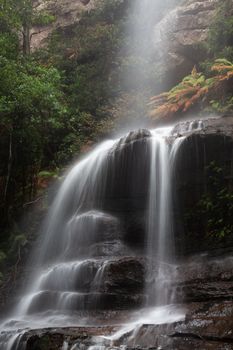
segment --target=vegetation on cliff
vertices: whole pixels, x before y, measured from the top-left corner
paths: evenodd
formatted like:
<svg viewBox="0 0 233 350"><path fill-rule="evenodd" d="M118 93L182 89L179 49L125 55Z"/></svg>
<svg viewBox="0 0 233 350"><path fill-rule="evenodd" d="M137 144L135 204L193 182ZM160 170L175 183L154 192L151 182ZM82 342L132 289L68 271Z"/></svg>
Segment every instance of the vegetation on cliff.
<svg viewBox="0 0 233 350"><path fill-rule="evenodd" d="M184 222L185 231L190 237L194 237L197 232L205 232L206 236L205 238L210 240L215 239L219 242L223 241L232 234L233 230L232 216L233 214L233 194L231 177L226 175L228 172L225 164L225 169L214 161L211 161L205 168L205 190L201 197L191 211L185 213ZM200 224L204 226L200 230Z"/></svg>
<svg viewBox="0 0 233 350"><path fill-rule="evenodd" d="M133 91L132 87L122 82L122 76L129 66L136 71L143 65L142 57L132 57L131 46L137 43L130 40L129 25L135 20L135 16L130 14L131 1L113 0L101 0L96 9L85 13L77 24L55 30L49 39L47 47L33 52L30 47L30 41L34 33L33 26L47 24L54 20L53 14L37 9L33 0L7 1L0 0L0 60L1 82L0 95L1 131L0 172L1 224L3 240L5 229L10 226L22 212L22 208L35 197L40 182L40 173L46 168L52 175L73 159L81 151L88 148L90 143L113 130L116 116L118 117L118 104L128 104L128 99L137 103L135 110L139 107L138 96L143 94L143 91ZM169 3L171 7L178 2L168 0L164 7ZM153 82L152 72L144 72Z"/></svg>
<svg viewBox="0 0 233 350"><path fill-rule="evenodd" d="M34 2L30 0L12 1L0 1L0 24L1 28L0 39L0 119L1 147L0 155L1 163L0 170L1 226L1 238L5 241L5 228L11 226L13 221L17 220L17 212L22 215L22 208L35 197L40 181L41 170L47 169L53 174L73 157L92 137L103 129L102 118L98 118L98 110L111 93L110 88L114 83L108 83L109 79L110 64L116 52L113 47L120 48L116 42L119 36L111 15L116 16L114 2L109 3L105 2L98 12L88 15L81 25L74 29L73 36L71 32L69 42L63 39L63 33L55 33L51 40L50 48L32 53L30 49L30 28L37 23L47 23L53 20L52 16L44 12L38 12L34 7ZM80 40L77 44L80 49L79 58L74 52L68 53L67 44L76 47L75 42L77 36ZM59 44L63 42L67 43L64 47Z"/></svg>
<svg viewBox="0 0 233 350"><path fill-rule="evenodd" d="M198 104L201 110L207 107L207 106L213 110L224 112L230 111L233 107L233 97L230 89L233 79L233 63L225 59L217 59L211 67L208 76L202 73L198 73L196 67L192 70L191 74L183 79L181 83L180 83L169 91L151 98L150 104L153 109L150 114L152 118L158 119L163 118L171 118L178 113L185 113Z"/></svg>
<svg viewBox="0 0 233 350"><path fill-rule="evenodd" d="M1 161L0 172L0 198L1 228L0 239L1 246L0 257L0 269L9 262L17 265L21 255L21 250L25 245L34 229L27 230L19 219L30 207L34 202L43 208L43 197L40 192L51 177L56 176L57 172L75 157L83 148L88 149L88 144L111 128L113 123L108 110L109 102L119 89L117 74L120 64L120 46L123 39L124 15L127 8L125 1L101 1L98 9L84 15L80 23L65 30L57 30L52 36L47 48L32 52L30 48L31 30L32 26L39 23L47 24L53 20L53 16L45 12L37 11L32 0L12 0L8 1L0 0L0 128L1 140L0 157ZM40 213L33 225L40 220Z"/></svg>
<svg viewBox="0 0 233 350"><path fill-rule="evenodd" d="M232 0L225 0L220 3L214 20L211 25L207 42L203 44L201 48L205 53L204 55L207 59L199 63L198 67L194 67L190 75L183 78L183 80L169 91L152 97L149 104L151 108L150 116L155 119L174 118L177 113L184 114L191 111L202 112L205 110L209 112L226 113L232 112L233 108L233 91L232 87L233 75L233 40L233 23Z"/></svg>

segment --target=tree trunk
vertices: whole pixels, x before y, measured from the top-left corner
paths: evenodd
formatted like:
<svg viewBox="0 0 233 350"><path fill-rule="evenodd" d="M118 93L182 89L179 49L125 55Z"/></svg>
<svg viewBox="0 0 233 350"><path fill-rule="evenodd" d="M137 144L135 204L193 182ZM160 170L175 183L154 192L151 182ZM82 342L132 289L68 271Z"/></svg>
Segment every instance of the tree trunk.
<svg viewBox="0 0 233 350"><path fill-rule="evenodd" d="M30 55L30 39L31 41L30 33L30 29L28 25L24 25L23 28L23 53L26 57L26 55Z"/></svg>
<svg viewBox="0 0 233 350"><path fill-rule="evenodd" d="M4 196L4 201L6 202L8 190L8 187L11 173L12 161L12 132L10 133L9 142L9 147L8 164L7 175L5 187Z"/></svg>

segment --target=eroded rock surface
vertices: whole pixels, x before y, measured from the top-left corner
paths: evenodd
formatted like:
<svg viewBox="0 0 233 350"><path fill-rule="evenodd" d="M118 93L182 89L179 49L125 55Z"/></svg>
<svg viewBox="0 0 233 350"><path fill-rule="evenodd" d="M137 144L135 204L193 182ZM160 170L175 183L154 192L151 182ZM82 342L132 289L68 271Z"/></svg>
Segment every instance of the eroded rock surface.
<svg viewBox="0 0 233 350"><path fill-rule="evenodd" d="M206 350L227 350L233 349L233 305L232 300L220 303L195 303L186 305L186 320L168 325L142 325L132 330L127 331L115 339L104 338L115 334L121 328L118 326L65 328L63 329L48 329L26 332L21 341L27 343L26 350L54 350L61 349L64 344L71 348L87 350L90 346L94 346L98 345L107 350L114 350L123 348L129 350L143 349L186 350L191 348L195 350L201 349Z"/></svg>
<svg viewBox="0 0 233 350"><path fill-rule="evenodd" d="M92 10L95 6L98 0L51 0L47 1L41 0L36 0L35 5L39 11L45 12L50 14L54 16L54 21L46 26L41 26L33 27L31 31L33 33L31 41L31 46L32 50L34 50L43 47L46 43L46 41L51 33L58 28L63 29L74 24L79 22L79 21L82 16L83 12Z"/></svg>
<svg viewBox="0 0 233 350"><path fill-rule="evenodd" d="M218 0L196 0L192 1L185 1L183 5L171 11L155 26L154 43L156 47L160 47L163 49L157 53L165 64L163 64L164 74L166 76L167 84L169 87L178 82L186 75L190 73L195 64L202 59L203 51L199 45L202 44L206 41L211 23L214 19L218 4L222 1Z"/></svg>

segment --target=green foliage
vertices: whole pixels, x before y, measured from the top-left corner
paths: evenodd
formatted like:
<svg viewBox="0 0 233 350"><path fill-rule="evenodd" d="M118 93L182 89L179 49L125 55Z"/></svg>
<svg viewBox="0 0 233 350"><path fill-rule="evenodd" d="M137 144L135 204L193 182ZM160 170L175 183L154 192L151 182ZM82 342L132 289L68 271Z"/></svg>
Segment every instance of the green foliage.
<svg viewBox="0 0 233 350"><path fill-rule="evenodd" d="M1 250L0 251L0 267L2 265L6 258L6 254Z"/></svg>
<svg viewBox="0 0 233 350"><path fill-rule="evenodd" d="M49 147L51 136L51 131L54 132L62 127L62 118L66 113L66 107L63 101L63 95L59 89L60 83L60 76L57 70L52 67L43 67L35 61L31 59L25 61L24 59L15 61L0 56L0 111L1 115L0 126L2 151L7 154L9 148L8 143L11 143L12 160L11 161L11 172L8 187L11 187L13 182L17 181L18 185L22 185L23 192L24 194L22 200L26 200L25 194L27 183L32 183L36 169L40 168L44 161L44 152ZM9 159L5 159L0 169L0 176L7 176L9 164ZM15 193L9 194L11 198ZM6 147L3 146L7 142Z"/></svg>
<svg viewBox="0 0 233 350"><path fill-rule="evenodd" d="M59 101L61 94L59 90L59 83L60 77L58 71L54 68L46 68L37 64L35 61L31 60L26 62L22 61L12 61L0 56L0 89L1 99L0 110L4 115L6 119L5 125L11 123L7 121L7 117L17 113L27 116L29 123L33 122L38 126L41 122L42 115L46 118L49 123L54 123L54 119L53 115L62 111L61 105Z"/></svg>
<svg viewBox="0 0 233 350"><path fill-rule="evenodd" d="M233 193L228 188L224 186L224 176L222 168L218 167L213 161L207 168L208 178L209 184L207 192L200 201L198 205L199 210L202 215L206 216L207 224L207 235L215 236L219 238L223 238L227 235L231 234L233 231L232 214L233 216Z"/></svg>
<svg viewBox="0 0 233 350"><path fill-rule="evenodd" d="M49 63L42 63L36 57L22 54L20 47L19 38L17 34L19 30L23 29L24 21L27 21L28 29L35 23L36 15L33 2L28 0L12 1L0 1L0 25L1 29L0 36L0 150L0 201L1 226L5 227L10 224L12 215L17 215L18 208L35 196L37 184L37 177L41 167L52 167L59 149L59 140L63 131L66 127L65 120L68 114L68 110L64 94L61 85L61 73ZM41 16L40 21L47 16L39 12ZM51 19L46 18L46 23Z"/></svg>
<svg viewBox="0 0 233 350"><path fill-rule="evenodd" d="M22 47L24 55L30 54L31 39L32 35L31 30L33 26L40 25L40 26L47 25L55 20L54 16L48 13L43 10L39 10L36 2L32 0L10 0L6 1L4 0L0 0L0 29L4 32L11 33L11 35L22 34ZM50 0L43 0L48 1Z"/></svg>
<svg viewBox="0 0 233 350"><path fill-rule="evenodd" d="M0 38L0 52L2 57L5 57L10 59L14 59L17 57L18 51L19 42L18 44L18 38L15 34L9 33L5 32L7 33L1 33Z"/></svg>
<svg viewBox="0 0 233 350"><path fill-rule="evenodd" d="M46 178L53 177L57 177L57 173L56 171L52 171L44 170L45 171L41 171L38 173L38 177L43 178L43 177Z"/></svg>
<svg viewBox="0 0 233 350"><path fill-rule="evenodd" d="M23 234L19 234L15 236L14 236L12 241L12 245L10 251L12 253L13 253L17 252L20 247L24 247L28 242L27 237Z"/></svg>
<svg viewBox="0 0 233 350"><path fill-rule="evenodd" d="M211 27L208 40L206 44L206 48L210 56L214 58L221 56L226 58L232 61L233 59L233 17L232 0L222 0L219 4L219 8L214 21Z"/></svg>
<svg viewBox="0 0 233 350"><path fill-rule="evenodd" d="M207 182L205 192L190 215L185 219L187 220L188 218L187 227L193 226L189 222L189 220L198 220L204 223L206 235L213 238L215 237L219 239L222 239L229 235L233 233L233 193L232 189L230 185L226 180L223 168L219 166L213 161L205 168Z"/></svg>
<svg viewBox="0 0 233 350"><path fill-rule="evenodd" d="M124 1L103 1L101 6L95 11L85 14L79 24L70 30L68 38L65 31L55 32L52 37L49 50L49 54L57 68L63 72L63 82L65 91L69 99L69 103L75 114L82 112L87 113L95 117L102 118L103 116L100 110L103 105L108 103L109 99L116 93L119 85L118 78L119 60L118 53L120 49L123 34L118 11L120 14Z"/></svg>
<svg viewBox="0 0 233 350"><path fill-rule="evenodd" d="M216 58L222 57L226 60L233 62L233 19L232 0L221 0L218 5L218 9L214 20L210 26L210 29L207 41L202 45L202 49L204 49L204 53L207 59L200 63L200 65L204 72L208 74L213 63Z"/></svg>
<svg viewBox="0 0 233 350"><path fill-rule="evenodd" d="M213 21L210 25L210 29L207 41L201 45L200 50L207 59L202 62L198 65L202 71L201 76L196 75L193 80L192 74L187 77L170 91L166 93L153 97L150 104L154 107L150 114L154 118L162 118L171 117L178 112L184 113L192 107L196 107L200 110L204 109L208 112L227 113L232 112L233 108L232 104L233 92L232 88L233 60L233 15L232 0L223 0L218 3L216 15Z"/></svg>
<svg viewBox="0 0 233 350"><path fill-rule="evenodd" d="M40 11L39 14L37 9L36 11L33 20L33 25L47 26L48 25L52 23L56 20L56 18L55 16L48 13L44 11Z"/></svg>
<svg viewBox="0 0 233 350"><path fill-rule="evenodd" d="M51 15L35 11L34 2L30 0L8 1L0 0L0 14L2 30L0 34L0 137L0 196L1 202L0 209L3 226L9 225L12 220L12 216L17 217L19 210L26 202L30 202L36 194L38 179L54 173L54 169L61 167L77 155L86 143L109 130L113 125L104 106L113 94L113 74L114 58L120 46L120 22L122 7L125 1L104 1L97 11L86 14L78 26L73 28L69 40L65 40L66 33L56 33L52 39L49 51L40 51L30 55L22 55L17 32L22 29L25 33L35 24L46 24L55 19ZM41 172L41 169L50 169L49 172ZM72 53L66 56L71 46Z"/></svg>

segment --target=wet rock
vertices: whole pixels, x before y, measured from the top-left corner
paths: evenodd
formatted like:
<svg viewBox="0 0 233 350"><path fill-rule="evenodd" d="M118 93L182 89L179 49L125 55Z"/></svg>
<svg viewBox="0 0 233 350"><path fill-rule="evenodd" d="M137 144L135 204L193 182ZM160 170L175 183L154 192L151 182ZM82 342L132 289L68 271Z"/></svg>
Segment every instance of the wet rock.
<svg viewBox="0 0 233 350"><path fill-rule="evenodd" d="M132 131L125 137L121 138L117 145L116 146L117 149L121 147L121 146L125 146L127 144L144 138L151 137L151 132L149 130L145 129L141 129L133 131Z"/></svg>
<svg viewBox="0 0 233 350"><path fill-rule="evenodd" d="M129 255L131 251L130 250L125 244L118 240L112 240L114 241L103 242L92 245L92 246L89 250L89 252L90 256L95 257L110 257L125 256Z"/></svg>
<svg viewBox="0 0 233 350"><path fill-rule="evenodd" d="M116 333L120 326L66 328L35 331L30 331L24 334L22 341L27 343L26 350L44 350L43 346L46 344L46 350L51 350L60 349L65 341L70 347L76 344L79 349L87 350L89 346L98 344L104 346L106 350L123 348L129 350L144 349L146 350L159 348L168 350L187 350L191 348L196 350L200 349L211 350L227 350L233 348L233 303L229 301L220 303L197 303L187 306L187 314L185 320L171 324L151 325L141 325L132 330L127 331L113 341L102 338L100 336L109 336Z"/></svg>
<svg viewBox="0 0 233 350"><path fill-rule="evenodd" d="M77 345L77 348L80 349L87 350L92 344L92 338L104 334L109 334L113 332L116 328L110 326L106 327L85 327L69 328L49 329L45 329L32 331L25 333L22 339L21 343L25 345L25 350L60 350L65 342L71 347Z"/></svg>
<svg viewBox="0 0 233 350"><path fill-rule="evenodd" d="M109 156L107 164L106 185L106 192L104 198L104 202L103 206L111 212L127 212L139 210L145 210L145 196L148 191L148 178L150 166L150 151L148 139L150 135L150 131L144 130L142 131L130 133L128 137L121 139L112 150Z"/></svg>
<svg viewBox="0 0 233 350"><path fill-rule="evenodd" d="M178 302L186 301L187 302L198 302L202 301L209 302L213 302L219 300L233 300L233 260L231 257L220 259L214 259L207 256L201 258L196 258L194 257L177 268L175 286L176 284L176 295Z"/></svg>
<svg viewBox="0 0 233 350"><path fill-rule="evenodd" d="M145 301L145 296L142 294L130 293L132 294L120 294L119 291L111 292L113 293L103 292L82 293L69 293L61 295L60 293L56 292L46 291L42 291L37 297L33 299L28 310L28 314L34 314L38 312L43 312L47 310L58 310L62 312L72 311L101 310L128 310L135 309L141 306Z"/></svg>
<svg viewBox="0 0 233 350"><path fill-rule="evenodd" d="M139 258L134 258L130 257L128 258L123 258L115 261L109 262L105 268L103 281L103 285L102 287L104 291L111 292L116 292L122 294L126 294L143 293L143 289L145 277L145 259Z"/></svg>
<svg viewBox="0 0 233 350"><path fill-rule="evenodd" d="M149 142L151 134L148 130L139 130L139 132L131 132L128 137L122 138L110 152L106 163L105 172L105 186L106 190L103 195L102 200L102 210L109 212L121 221L123 233L123 240L127 245L133 249L143 249L145 238L145 227L146 213L148 198L148 191L150 167L150 151Z"/></svg>
<svg viewBox="0 0 233 350"><path fill-rule="evenodd" d="M38 288L40 291L28 297L30 301L27 312L31 314L37 312L46 311L47 309L64 311L71 310L90 310L113 309L128 309L138 307L142 304L145 298L143 294L143 290L145 275L145 262L143 258L129 257L119 258L121 259L107 260L87 260L80 264L67 263L65 266L59 265L45 273Z"/></svg>
<svg viewBox="0 0 233 350"><path fill-rule="evenodd" d="M72 218L67 226L66 239L67 240L66 255L70 257L84 256L88 256L89 250L94 248L94 246L102 244L105 248L105 254L107 251L108 243L112 242L112 245L108 247L117 250L117 242L121 243L120 242L124 235L124 228L123 228L120 220L116 217L109 214L105 213L95 210L89 211L77 216Z"/></svg>
<svg viewBox="0 0 233 350"><path fill-rule="evenodd" d="M179 136L186 136L178 151L175 171L174 172L174 214L176 245L178 254L190 255L207 251L214 255L221 255L224 251L228 252L232 251L233 243L233 232L228 234L223 237L215 237L208 232L207 225L207 215L203 215L199 208L201 201L205 195L216 190L214 181L210 182L210 170L208 170L211 164L216 166L221 171L222 175L221 184L222 188L228 188L231 192L232 180L233 142L233 117L224 117L222 118L211 118L202 121L202 128L189 131L182 131L186 123L182 123L176 129ZM222 217L223 221L226 218Z"/></svg>
<svg viewBox="0 0 233 350"><path fill-rule="evenodd" d="M224 116L220 117L213 116L207 117L201 119L197 119L178 122L172 131L173 135L177 136L188 136L194 134L200 134L204 136L214 134L218 134L233 137L233 116L229 115Z"/></svg>

